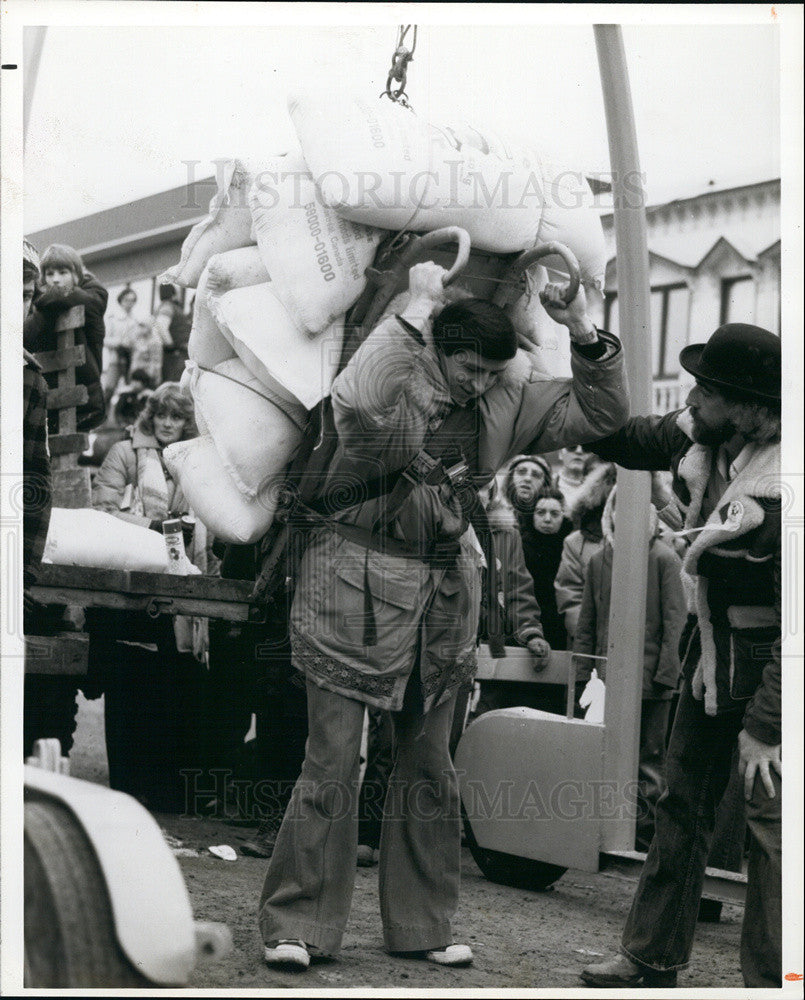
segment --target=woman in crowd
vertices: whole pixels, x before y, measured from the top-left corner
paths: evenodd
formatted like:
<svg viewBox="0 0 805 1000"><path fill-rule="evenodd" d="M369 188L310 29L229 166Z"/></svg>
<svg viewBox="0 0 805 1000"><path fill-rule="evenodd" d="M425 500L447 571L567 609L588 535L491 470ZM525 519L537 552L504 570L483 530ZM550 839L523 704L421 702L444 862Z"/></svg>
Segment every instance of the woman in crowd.
<svg viewBox="0 0 805 1000"><path fill-rule="evenodd" d="M522 529L521 534L526 566L533 578L535 595L540 608L544 635L553 650L564 650L568 646L563 616L558 612L554 584L562 556L564 540L572 531L572 523L564 514L564 496L558 488L547 485L537 494L531 523Z"/></svg>
<svg viewBox="0 0 805 1000"><path fill-rule="evenodd" d="M206 681L204 628L200 620L165 615L152 619L140 612L119 612L106 609L89 609L87 625L91 626L90 689L93 696L105 692L106 735L111 787L137 795L153 807L167 810L184 807L182 769L198 764L198 743L206 727ZM113 445L96 476L93 488L93 507L161 533L163 519L192 514L179 486L171 477L163 461L164 447L195 435L191 399L174 383L165 383L153 393L126 439ZM186 532L188 556L203 573L207 569L206 532L200 522Z"/></svg>

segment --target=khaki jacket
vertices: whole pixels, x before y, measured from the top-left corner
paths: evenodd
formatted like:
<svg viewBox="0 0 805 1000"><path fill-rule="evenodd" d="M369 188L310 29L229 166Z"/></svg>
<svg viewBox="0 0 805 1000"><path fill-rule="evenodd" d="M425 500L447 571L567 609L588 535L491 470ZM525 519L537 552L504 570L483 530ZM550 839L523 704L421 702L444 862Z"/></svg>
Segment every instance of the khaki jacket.
<svg viewBox="0 0 805 1000"><path fill-rule="evenodd" d="M318 529L303 556L291 616L292 662L318 685L384 709L400 710L408 678L418 660L425 710L449 696L454 687L474 675L482 561L478 544L449 486L416 486L394 520L389 532L397 539L429 548L433 543L456 542L460 552L451 566L441 567L364 548L328 527ZM395 317L388 317L370 335L332 385L332 403L339 444L327 481L360 496L361 484L374 476L403 468L419 453L429 433L435 431L453 407L437 351L413 336ZM594 362L572 349L572 379L553 380L533 370L525 353L519 352L502 377L473 407L473 431L462 440L462 448L478 486L483 485L516 453L547 452L617 431L629 415L623 354L616 338L604 333L607 353ZM383 498L358 505L338 518L372 529L385 502ZM368 590L377 632L377 645L364 645Z"/></svg>

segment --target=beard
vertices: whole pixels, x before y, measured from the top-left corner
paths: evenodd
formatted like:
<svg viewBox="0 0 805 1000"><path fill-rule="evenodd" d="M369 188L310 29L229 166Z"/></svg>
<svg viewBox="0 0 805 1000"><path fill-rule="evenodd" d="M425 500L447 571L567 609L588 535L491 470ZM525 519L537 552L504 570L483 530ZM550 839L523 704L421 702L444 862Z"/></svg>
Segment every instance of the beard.
<svg viewBox="0 0 805 1000"><path fill-rule="evenodd" d="M731 423L727 421L715 427L702 423L694 415L692 431L693 435L693 440L697 443L710 447L718 447L730 440L736 433L735 428Z"/></svg>

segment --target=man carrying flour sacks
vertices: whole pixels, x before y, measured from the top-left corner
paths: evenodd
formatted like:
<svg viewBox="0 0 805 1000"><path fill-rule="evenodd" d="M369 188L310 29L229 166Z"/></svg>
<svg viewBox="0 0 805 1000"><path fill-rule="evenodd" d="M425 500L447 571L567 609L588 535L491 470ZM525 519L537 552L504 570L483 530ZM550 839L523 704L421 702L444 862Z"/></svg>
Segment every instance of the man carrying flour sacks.
<svg viewBox="0 0 805 1000"><path fill-rule="evenodd" d="M451 920L457 908L460 864L460 813L457 781L447 747L457 689L474 675L482 564L490 565L488 592L496 596L495 565L477 493L513 455L551 451L613 433L628 419L628 401L623 353L616 337L596 329L587 314L583 290L565 307L562 285L549 285L540 297L551 318L568 327L572 343L572 379L551 379L533 370L504 311L484 300L466 299L445 306L444 270L432 262L414 265L409 276L410 300L401 315L389 316L376 327L332 385L332 404L339 442L326 485L354 490L356 501L368 496L368 483L388 475L388 491L323 522L313 534L300 567L291 618L292 662L306 677L310 729L303 768L281 827L261 895L259 919L267 964L304 970L313 958L337 954L348 917L356 868L360 747L365 705L392 711L395 735L394 765L384 809L379 864L379 891L385 946L389 951L446 965L467 965L473 960L469 946L453 943ZM501 635L491 622L490 645L500 644ZM494 619L498 601L487 597Z"/></svg>

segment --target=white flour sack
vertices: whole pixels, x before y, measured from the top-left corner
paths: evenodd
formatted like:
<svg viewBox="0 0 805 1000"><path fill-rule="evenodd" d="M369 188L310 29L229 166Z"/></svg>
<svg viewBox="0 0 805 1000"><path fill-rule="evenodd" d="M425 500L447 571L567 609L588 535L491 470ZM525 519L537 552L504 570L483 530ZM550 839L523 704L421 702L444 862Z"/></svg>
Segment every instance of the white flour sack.
<svg viewBox="0 0 805 1000"><path fill-rule="evenodd" d="M170 445L163 450L163 457L171 474L180 484L183 492L195 514L214 535L226 542L234 544L251 544L259 540L270 527L277 501L278 488L283 476L277 476L277 482L267 483L254 500L247 499L236 486L226 469L210 435L202 436Z"/></svg>
<svg viewBox="0 0 805 1000"><path fill-rule="evenodd" d="M583 171L554 163L551 159L534 148L511 142L494 132L485 130L481 132L470 125L452 125L447 129L462 147L472 146L494 158L511 170L524 171L539 177L542 191L543 209L535 243L560 242L572 250L578 260L583 282L586 286L602 290L606 263L606 251L599 210L588 181ZM545 257L543 263L565 270L560 257Z"/></svg>
<svg viewBox="0 0 805 1000"><path fill-rule="evenodd" d="M280 299L298 328L316 334L327 328L353 304L365 287L365 269L372 264L376 247L385 233L350 221L322 204L304 161L298 154L290 154L256 177L249 196L255 234L262 258Z"/></svg>
<svg viewBox="0 0 805 1000"><path fill-rule="evenodd" d="M256 244L214 255L209 261L206 268L208 272L208 292L212 294L222 294L231 289L251 286L269 281L269 276L262 259L259 249Z"/></svg>
<svg viewBox="0 0 805 1000"><path fill-rule="evenodd" d="M543 211L540 173L512 169L472 146L457 143L452 132L430 124L395 103L343 95L327 90L297 92L289 98L289 111L307 163L315 179L324 203L352 219L388 229L430 230L455 224L467 230L475 247L495 252L512 252L532 247Z"/></svg>
<svg viewBox="0 0 805 1000"><path fill-rule="evenodd" d="M213 255L245 247L256 242L252 236L252 221L248 203L248 190L262 167L235 159L216 162L217 171L216 178L218 189L210 203L207 217L195 225L188 234L183 244L179 263L160 276L161 281L170 282L188 287L196 287L205 267Z"/></svg>
<svg viewBox="0 0 805 1000"><path fill-rule="evenodd" d="M193 304L193 318L191 331L188 342L188 357L202 366L211 368L225 360L236 356L236 352L221 331L210 310L208 302L208 293L210 278L210 267L213 262L229 254L214 256L201 274Z"/></svg>
<svg viewBox="0 0 805 1000"><path fill-rule="evenodd" d="M43 563L146 572L164 572L168 566L164 537L148 528L124 520L109 513L92 509L66 509L53 507L51 514L46 543L42 559Z"/></svg>
<svg viewBox="0 0 805 1000"><path fill-rule="evenodd" d="M329 393L340 357L343 335L343 315L314 339L299 329L280 300L272 282L229 291L221 296L209 295L210 308L221 330L250 372L268 388L298 409L299 404L309 410Z"/></svg>
<svg viewBox="0 0 805 1000"><path fill-rule="evenodd" d="M270 479L285 468L302 439L302 429L280 407L282 400L269 398L270 391L253 376L238 357L219 365L209 372L194 365L191 369L191 391L195 404L197 422L202 432L210 434L223 464L235 485L248 499L254 500ZM300 416L304 417L304 410L300 407Z"/></svg>
<svg viewBox="0 0 805 1000"><path fill-rule="evenodd" d="M579 259L586 283L595 283L602 277L603 239L598 213L591 209L592 197L583 176L568 172L548 173L537 153L509 147L494 136L491 142L473 128L436 127L394 103L339 94L330 89L298 92L289 98L289 109L305 158L325 204L354 220L389 229L431 230L455 224L467 230L475 248L504 253L526 250L551 238L566 241Z"/></svg>

